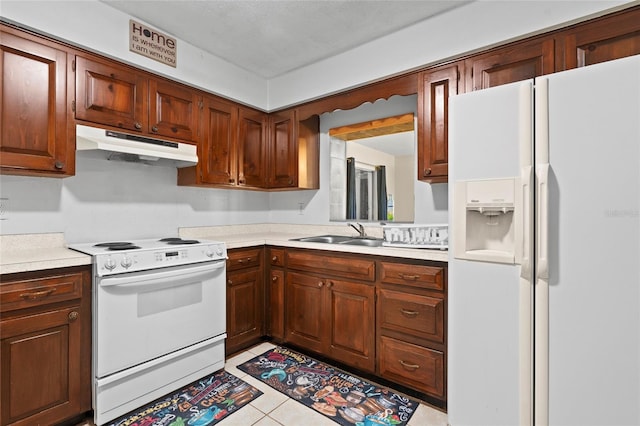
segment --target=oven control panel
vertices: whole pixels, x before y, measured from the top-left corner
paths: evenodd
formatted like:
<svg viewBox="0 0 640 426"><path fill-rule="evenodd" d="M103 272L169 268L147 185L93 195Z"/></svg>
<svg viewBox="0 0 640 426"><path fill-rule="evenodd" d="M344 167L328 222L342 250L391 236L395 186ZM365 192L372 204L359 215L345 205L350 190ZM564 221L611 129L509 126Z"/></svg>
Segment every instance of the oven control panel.
<svg viewBox="0 0 640 426"><path fill-rule="evenodd" d="M210 244L203 244L157 249L142 249L127 251L102 253L95 256L95 273L99 276L118 274L152 269L173 266L185 265L210 261L221 260L226 260L227 255L224 243L212 243Z"/></svg>

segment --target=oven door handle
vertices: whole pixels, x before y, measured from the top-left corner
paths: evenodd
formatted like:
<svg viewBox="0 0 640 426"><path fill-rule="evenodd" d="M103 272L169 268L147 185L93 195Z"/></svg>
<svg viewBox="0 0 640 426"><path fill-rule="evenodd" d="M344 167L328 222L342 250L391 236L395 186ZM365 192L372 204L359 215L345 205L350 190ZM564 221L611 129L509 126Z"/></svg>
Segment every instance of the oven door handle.
<svg viewBox="0 0 640 426"><path fill-rule="evenodd" d="M185 283L192 282L200 277L203 277L225 267L227 261L221 260L216 262L209 262L204 265L196 266L183 267L166 271L155 270L152 272L148 271L122 275L123 276L109 277L100 279L99 284L100 287L126 286L154 286L163 285L170 282L176 285L181 285Z"/></svg>

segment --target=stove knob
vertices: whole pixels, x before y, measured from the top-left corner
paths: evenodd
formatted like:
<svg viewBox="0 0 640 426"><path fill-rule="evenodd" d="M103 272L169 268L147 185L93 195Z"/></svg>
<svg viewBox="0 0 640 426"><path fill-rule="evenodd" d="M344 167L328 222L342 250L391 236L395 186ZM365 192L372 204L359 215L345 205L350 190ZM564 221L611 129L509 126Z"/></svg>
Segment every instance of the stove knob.
<svg viewBox="0 0 640 426"><path fill-rule="evenodd" d="M217 246L216 249L216 253L218 256L222 256L224 252L222 247L221 246Z"/></svg>
<svg viewBox="0 0 640 426"><path fill-rule="evenodd" d="M107 258L104 263L104 267L108 270L111 271L115 269L116 267L116 262L111 258Z"/></svg>
<svg viewBox="0 0 640 426"><path fill-rule="evenodd" d="M126 256L121 260L121 265L126 269L127 269L132 266L132 259Z"/></svg>
<svg viewBox="0 0 640 426"><path fill-rule="evenodd" d="M205 250L205 255L208 257L212 258L214 255L214 253L211 248L207 248L206 252Z"/></svg>

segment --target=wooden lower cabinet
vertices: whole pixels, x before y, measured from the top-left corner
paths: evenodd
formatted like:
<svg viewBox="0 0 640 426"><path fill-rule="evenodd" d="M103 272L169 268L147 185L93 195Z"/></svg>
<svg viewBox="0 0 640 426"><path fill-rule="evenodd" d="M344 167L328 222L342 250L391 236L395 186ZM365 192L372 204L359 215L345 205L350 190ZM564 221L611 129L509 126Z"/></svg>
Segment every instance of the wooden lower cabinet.
<svg viewBox="0 0 640 426"><path fill-rule="evenodd" d="M375 262L365 257L349 256L345 257L329 256L325 253L300 250L287 250L286 297L286 342L308 349L364 371L375 372L375 285L374 280ZM371 277L370 282L352 280L349 276ZM314 272L291 271L292 268Z"/></svg>
<svg viewBox="0 0 640 426"><path fill-rule="evenodd" d="M257 248L237 250L229 250L227 265L227 328L226 351L227 355L235 353L260 341L264 333L264 305L263 274L262 261L264 248Z"/></svg>
<svg viewBox="0 0 640 426"><path fill-rule="evenodd" d="M379 341L379 372L382 377L405 385L441 399L445 399L445 357L443 352L384 336L380 336Z"/></svg>
<svg viewBox="0 0 640 426"><path fill-rule="evenodd" d="M285 325L285 309L284 305L285 295L285 286L284 255L285 249L281 248L268 248L266 257L270 267L268 276L265 284L266 290L267 300L266 304L267 308L267 335L279 344L284 341Z"/></svg>
<svg viewBox="0 0 640 426"><path fill-rule="evenodd" d="M50 272L15 274L2 276L0 287L0 378L0 425L13 425L56 424L81 415L91 409L91 308L90 304L91 280L90 268L75 269Z"/></svg>

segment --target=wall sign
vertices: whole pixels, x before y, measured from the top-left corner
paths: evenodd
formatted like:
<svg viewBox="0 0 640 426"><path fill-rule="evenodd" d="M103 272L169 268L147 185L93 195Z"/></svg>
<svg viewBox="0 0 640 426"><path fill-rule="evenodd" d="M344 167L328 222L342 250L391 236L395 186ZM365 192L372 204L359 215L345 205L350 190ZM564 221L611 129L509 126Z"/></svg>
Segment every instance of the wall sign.
<svg viewBox="0 0 640 426"><path fill-rule="evenodd" d="M177 44L176 39L169 36L136 21L130 20L129 26L130 44L130 51L150 58L175 68L177 65Z"/></svg>

